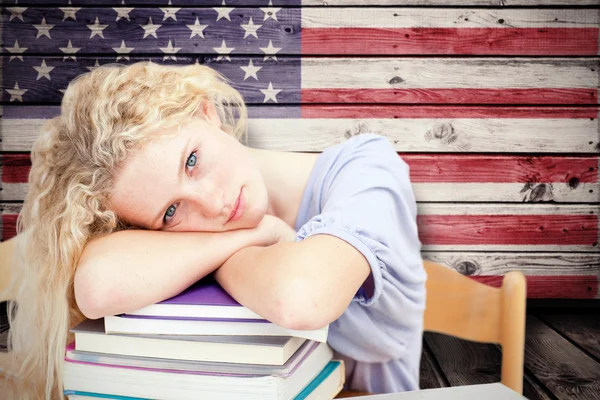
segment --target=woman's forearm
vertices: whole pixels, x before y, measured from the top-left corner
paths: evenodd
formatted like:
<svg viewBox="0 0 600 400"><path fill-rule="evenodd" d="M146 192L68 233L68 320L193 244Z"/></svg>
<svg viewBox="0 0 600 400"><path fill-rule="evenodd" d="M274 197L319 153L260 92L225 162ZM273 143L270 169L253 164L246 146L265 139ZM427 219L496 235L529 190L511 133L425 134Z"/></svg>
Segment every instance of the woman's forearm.
<svg viewBox="0 0 600 400"><path fill-rule="evenodd" d="M117 232L95 240L89 243L84 250L75 276L74 285L76 300L81 311L89 318L97 318L135 310L165 299L179 293L199 279L212 272L237 251L248 246L260 244L260 235L257 228L215 233L199 232L174 232L135 230Z"/></svg>
<svg viewBox="0 0 600 400"><path fill-rule="evenodd" d="M224 289L243 305L276 324L292 329L318 329L338 318L344 311L358 290L370 273L370 267L365 257L347 242L330 235L316 235L299 242L286 242L267 247L247 247L237 252L216 271L215 277Z"/></svg>

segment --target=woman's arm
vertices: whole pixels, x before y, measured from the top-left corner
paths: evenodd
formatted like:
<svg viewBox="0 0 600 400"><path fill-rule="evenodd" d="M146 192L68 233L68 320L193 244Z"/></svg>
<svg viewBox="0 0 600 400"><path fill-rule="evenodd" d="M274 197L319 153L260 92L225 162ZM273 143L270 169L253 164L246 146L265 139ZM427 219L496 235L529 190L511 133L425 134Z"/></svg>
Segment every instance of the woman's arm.
<svg viewBox="0 0 600 400"><path fill-rule="evenodd" d="M337 319L345 310L360 287L370 274L370 267L364 256L350 244L339 238L329 235L316 235L299 242L283 242L267 247L248 247L237 252L216 271L215 276L219 283L239 302L265 318L281 326L293 329L318 329Z"/></svg>
<svg viewBox="0 0 600 400"><path fill-rule="evenodd" d="M173 232L138 230L120 231L92 241L85 247L74 278L74 287L77 304L84 315L90 318L97 318L135 310L178 294L197 280L212 272L237 251L248 246L264 246L276 243L279 239L280 226L284 222L267 215L256 228L214 233L206 232Z"/></svg>

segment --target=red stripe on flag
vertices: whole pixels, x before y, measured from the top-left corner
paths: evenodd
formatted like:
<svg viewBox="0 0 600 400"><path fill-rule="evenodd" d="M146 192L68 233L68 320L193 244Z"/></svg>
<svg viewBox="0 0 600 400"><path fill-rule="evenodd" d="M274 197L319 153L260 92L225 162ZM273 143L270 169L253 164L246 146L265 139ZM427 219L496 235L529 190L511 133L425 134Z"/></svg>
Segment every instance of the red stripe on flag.
<svg viewBox="0 0 600 400"><path fill-rule="evenodd" d="M527 156L451 155L441 154L425 155L399 154L410 167L410 174L412 183L438 183L443 182L466 183L566 183L575 188L581 183L598 183L598 157L563 157L549 156L535 157ZM3 155L2 178L2 183L27 183L31 165L28 154Z"/></svg>
<svg viewBox="0 0 600 400"><path fill-rule="evenodd" d="M15 236L16 236L16 229L18 214L6 214L2 216L2 240L7 240Z"/></svg>
<svg viewBox="0 0 600 400"><path fill-rule="evenodd" d="M524 89L502 89L498 88L478 89L473 88L449 89L426 88L420 89L378 89L368 88L350 89L337 88L333 89L301 89L301 102L306 103L429 103L446 104L450 103L469 104L592 104L598 104L598 90L591 88L546 88Z"/></svg>
<svg viewBox="0 0 600 400"><path fill-rule="evenodd" d="M576 299L592 299L598 297L599 282L597 276L591 275L569 276L553 276L542 275L538 276L526 276L527 286L527 298L553 298ZM472 279L494 287L500 287L504 276L471 276Z"/></svg>
<svg viewBox="0 0 600 400"><path fill-rule="evenodd" d="M426 119L437 118L516 118L545 119L549 118L558 119L598 119L598 108L552 107L463 107L441 106L399 106L391 105L373 106L367 105L327 106L307 104L301 106L301 118L375 118L379 119L386 118L392 119L401 118L422 118Z"/></svg>
<svg viewBox="0 0 600 400"><path fill-rule="evenodd" d="M467 183L549 183L560 182L567 183L575 188L581 183L598 183L598 157L556 157L552 156L538 157L458 155L421 155L401 154L403 160L409 164L411 181L415 183L433 183L444 182Z"/></svg>
<svg viewBox="0 0 600 400"><path fill-rule="evenodd" d="M28 178L31 165L30 154L5 154L1 156L2 164L2 183L24 183L28 182Z"/></svg>
<svg viewBox="0 0 600 400"><path fill-rule="evenodd" d="M302 55L420 55L429 54L476 55L519 55L528 56L551 55L598 56L599 28L303 28L301 35Z"/></svg>
<svg viewBox="0 0 600 400"><path fill-rule="evenodd" d="M583 245L588 246L597 245L598 235L598 217L594 215L417 215L417 223L419 230L419 237L424 245L558 245Z"/></svg>

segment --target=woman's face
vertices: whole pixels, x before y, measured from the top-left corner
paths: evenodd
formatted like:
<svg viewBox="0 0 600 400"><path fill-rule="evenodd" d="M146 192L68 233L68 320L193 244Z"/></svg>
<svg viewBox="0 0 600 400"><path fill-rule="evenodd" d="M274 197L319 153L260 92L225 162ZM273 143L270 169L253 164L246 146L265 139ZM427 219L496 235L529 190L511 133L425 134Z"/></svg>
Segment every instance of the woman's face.
<svg viewBox="0 0 600 400"><path fill-rule="evenodd" d="M134 225L145 229L175 231L206 231L215 232L256 227L266 213L268 205L267 193L261 173L253 161L247 148L230 135L220 129L220 121L213 109L205 118L196 115L191 122L181 126L180 132L170 135L178 129L174 127L165 130L168 135L149 142L141 150L134 153L128 158L116 178L116 183L111 200L112 208L121 218Z"/></svg>

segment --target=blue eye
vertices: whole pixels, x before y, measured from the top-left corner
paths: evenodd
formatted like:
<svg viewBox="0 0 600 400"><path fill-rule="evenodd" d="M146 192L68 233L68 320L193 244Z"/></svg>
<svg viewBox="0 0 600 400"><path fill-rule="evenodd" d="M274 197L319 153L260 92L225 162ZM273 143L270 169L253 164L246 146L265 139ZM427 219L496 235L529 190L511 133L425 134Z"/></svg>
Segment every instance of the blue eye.
<svg viewBox="0 0 600 400"><path fill-rule="evenodd" d="M175 213L177 208L175 205L171 205L167 210L163 219L164 222L168 222L169 219L172 218Z"/></svg>
<svg viewBox="0 0 600 400"><path fill-rule="evenodd" d="M186 164L187 167L193 167L195 166L197 161L197 157L195 152L192 152L188 158Z"/></svg>

